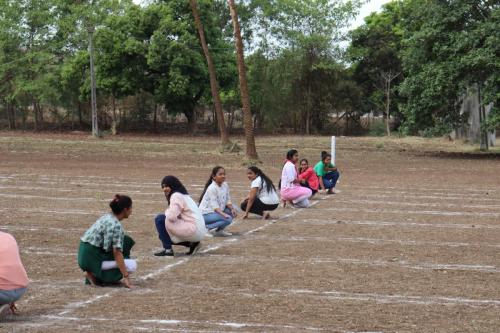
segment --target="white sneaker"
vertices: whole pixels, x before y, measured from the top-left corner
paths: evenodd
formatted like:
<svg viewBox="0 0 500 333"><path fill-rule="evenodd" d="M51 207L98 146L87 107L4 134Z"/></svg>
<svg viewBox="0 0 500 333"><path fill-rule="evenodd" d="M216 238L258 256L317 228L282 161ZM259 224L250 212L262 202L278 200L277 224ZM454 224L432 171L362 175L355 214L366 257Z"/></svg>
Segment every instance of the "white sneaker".
<svg viewBox="0 0 500 333"><path fill-rule="evenodd" d="M332 193L336 194L341 193L341 190L339 190L335 188L333 188L332 191Z"/></svg>
<svg viewBox="0 0 500 333"><path fill-rule="evenodd" d="M221 237L225 237L232 236L232 233L228 232L224 230L214 231L214 236Z"/></svg>
<svg viewBox="0 0 500 333"><path fill-rule="evenodd" d="M214 236L213 232L216 230L209 230L208 228L204 236L206 238L213 238Z"/></svg>

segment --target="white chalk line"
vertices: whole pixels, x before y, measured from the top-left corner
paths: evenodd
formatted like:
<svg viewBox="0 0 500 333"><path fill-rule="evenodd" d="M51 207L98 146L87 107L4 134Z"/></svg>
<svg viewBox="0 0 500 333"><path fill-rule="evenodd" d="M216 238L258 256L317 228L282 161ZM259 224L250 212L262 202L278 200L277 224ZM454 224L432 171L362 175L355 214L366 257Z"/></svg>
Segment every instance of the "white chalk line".
<svg viewBox="0 0 500 333"><path fill-rule="evenodd" d="M369 200L360 199L348 200L343 199L338 197L334 199L336 203L353 203L360 204L381 205L385 206L390 205L404 206L427 207L446 207L453 208L457 207L464 208L469 208L492 209L500 209L500 205L473 205L458 203L459 204L445 203L441 203L421 202L417 203L405 201L391 201Z"/></svg>
<svg viewBox="0 0 500 333"><path fill-rule="evenodd" d="M429 228L434 228L463 229L467 230L482 229L500 229L500 225L480 224L468 224L446 223L415 222L395 221L364 220L334 220L312 219L301 219L303 220L293 222L298 224L317 225L363 225L379 227L385 227L390 226L414 228L416 227Z"/></svg>
<svg viewBox="0 0 500 333"><path fill-rule="evenodd" d="M500 229L500 225L482 224L468 224L446 223L407 222L401 221L363 220L329 220L306 218L299 221L294 221L293 224L320 225L332 225L330 226L353 225L370 226L383 228L384 227L426 228L445 229L474 230L485 229L492 230L496 230ZM16 231L50 231L59 233L74 232L82 232L86 230L85 228L73 228L49 227L37 225L0 225L0 229ZM145 214L146 216L151 217L156 216L156 214ZM70 215L72 213L58 212L61 214L66 214ZM39 211L36 213L44 213ZM53 214L53 212L48 213Z"/></svg>
<svg viewBox="0 0 500 333"><path fill-rule="evenodd" d="M255 292L249 289L221 287L199 286L188 285L181 283L176 283L175 286L182 286L185 288L197 288L205 290L209 290L228 295L240 295L244 297L270 297L274 296L283 297L295 296L316 297L324 297L341 300L372 301L379 303L393 303L402 304L406 303L424 305L432 305L436 304L451 305L480 306L487 305L500 306L500 300L496 299L475 299L451 296L432 296L410 295L386 294L372 293L352 292L333 290L322 291L320 290L298 289L288 289L284 290L275 288L266 290L261 292ZM156 291L161 293L161 290Z"/></svg>
<svg viewBox="0 0 500 333"><path fill-rule="evenodd" d="M43 317L52 320L77 321L88 321L105 322L136 323L151 325L173 326L184 325L200 325L217 326L227 328L239 329L237 332L242 333L240 329L249 328L286 329L320 331L329 331L332 329L326 329L306 326L278 325L259 323L240 322L201 320L186 320L164 319L121 319L98 317L83 317L85 318L75 317L47 315ZM177 328L177 331L184 332L190 332L193 330ZM220 331L210 331L202 330L199 332L222 332ZM153 327L149 327L150 330ZM225 330L224 332L229 332Z"/></svg>
<svg viewBox="0 0 500 333"><path fill-rule="evenodd" d="M500 268L493 265L467 264L436 263L420 262L411 262L394 258L394 261L382 260L368 260L348 258L323 258L317 257L306 259L302 257L295 257L291 256L287 257L259 256L246 256L229 255L213 254L206 257L208 259L233 261L237 264L244 262L272 262L276 263L280 262L302 264L347 264L378 267L396 267L414 270L436 270L459 271L466 271L492 273L500 273Z"/></svg>
<svg viewBox="0 0 500 333"><path fill-rule="evenodd" d="M388 186L358 185L352 184L347 187L364 192L368 189L381 190L392 193L396 193L389 190L396 190L398 194L405 193L413 194L413 191L423 192L428 191L434 191L438 194L446 194L449 192L456 192L463 191L466 197L473 192L478 192L478 194L490 193L495 193L500 194L500 192L494 188L482 188L460 187L455 186L453 187L415 187L407 188L409 187ZM104 179L123 184L140 184L157 185L159 188L159 180L145 180L145 182L130 182L130 179L126 179L109 176L83 176L63 175L31 174L14 173L3 176L0 176L0 179L18 179L23 182L25 177L35 177L35 178L55 181L59 180L64 183L68 182L62 179L86 179L94 181L97 179ZM192 186L204 187L204 183L195 183Z"/></svg>
<svg viewBox="0 0 500 333"><path fill-rule="evenodd" d="M315 211L325 211L348 212L357 212L372 213L395 214L401 214L424 215L429 215L452 216L462 216L485 217L500 217L500 213L486 212L476 212L454 211L438 211L424 210L418 211L400 210L376 209L372 209L349 207L345 207L341 208L316 208Z"/></svg>
<svg viewBox="0 0 500 333"><path fill-rule="evenodd" d="M456 242L444 242L422 241L390 239L355 237L327 237L305 236L279 236L261 235L254 238L255 239L269 240L287 242L327 242L331 243L340 242L365 243L374 244L395 244L409 246L425 246L448 247L481 247L500 248L500 244L478 243Z"/></svg>
<svg viewBox="0 0 500 333"><path fill-rule="evenodd" d="M425 296L407 295L389 294L367 293L357 293L332 290L328 291L319 291L303 289L282 290L278 289L272 289L267 292L288 295L312 296L319 297L326 297L331 299L342 300L369 301L386 304L390 303L401 304L434 305L453 305L478 306L483 306L487 305L500 306L500 300L494 299L474 299L457 297L437 296Z"/></svg>
<svg viewBox="0 0 500 333"><path fill-rule="evenodd" d="M117 292L120 289L114 289L103 295L96 296L86 301L82 302L73 302L64 306L65 310L58 314L60 315L64 315L69 313L73 311L84 307L100 300L104 297L108 297ZM189 261L191 257L187 258L181 259L176 262L166 265L138 279L143 280L143 281L157 276L173 268ZM279 220L284 220L296 214L303 209L297 209L286 215L278 219L278 220L270 221L259 227L243 233L243 235L247 235L263 229L275 223ZM199 252L205 253L216 250L220 248L229 244L237 242L241 238L231 238L216 244L208 247ZM315 205L320 201L316 201L311 204L311 207Z"/></svg>
<svg viewBox="0 0 500 333"><path fill-rule="evenodd" d="M82 232L88 229L83 228L67 228L51 227L39 226L19 225L0 225L0 229L15 231L48 231L65 233L68 232Z"/></svg>
<svg viewBox="0 0 500 333"><path fill-rule="evenodd" d="M49 187L23 186L10 186L0 185L0 189L11 190L15 190L28 191L32 192L34 191L39 192L43 191L52 192L79 193L86 192L92 192L94 195L94 198L97 193L101 194L104 193L112 195L116 194L116 191L105 190L97 189L90 189L81 187L79 188L71 188ZM135 196L138 195L146 195L155 196L162 195L162 191L150 192L146 192L138 190L127 190L127 194Z"/></svg>
<svg viewBox="0 0 500 333"><path fill-rule="evenodd" d="M386 190L407 191L412 190L416 190L421 192L424 191L442 191L446 192L455 191L463 191L466 193L474 192L487 193L485 192L492 193L499 193L497 189L491 188L476 189L468 187L452 187L446 188L440 187L436 188L436 187L413 188L409 188L393 186L379 186L367 185L369 186L361 185L355 185L353 184L348 187L356 188L362 191L367 189Z"/></svg>
<svg viewBox="0 0 500 333"><path fill-rule="evenodd" d="M455 207L481 209L500 209L500 205L478 205L456 204L423 203L416 203L396 201L356 200L348 200L336 198L335 203L354 204L357 206L364 204L389 206L393 205L398 206L432 207L448 207L453 208ZM92 203L97 202L108 202L108 199L99 199L95 197L62 197L37 195L0 193L0 197L16 199L38 199L46 201L71 201L80 202L84 201ZM142 206L147 205L157 205L164 202L162 200L154 199L133 199L135 203L141 203ZM500 212L496 213L492 212L448 212L454 215L463 214L493 214L500 215ZM347 207L342 208L336 208L339 209L354 209ZM86 211L79 211L79 213L83 212Z"/></svg>
<svg viewBox="0 0 500 333"><path fill-rule="evenodd" d="M414 200L417 199L430 199L434 202L439 201L448 201L453 200L466 201L475 202L473 201L482 202L498 202L500 199L498 198L482 198L470 197L452 196L448 195L444 196L440 195L422 195L418 193L414 193L406 195L397 194L393 195L389 195L385 194L364 192L360 193L355 193L346 191L341 194L341 196L345 196L347 192L347 194L352 194L356 198L392 198L396 197L400 199Z"/></svg>
<svg viewBox="0 0 500 333"><path fill-rule="evenodd" d="M356 202L357 198L369 197L382 198L394 198L395 196L399 198L406 198L410 200L421 199L432 199L433 202L438 201L461 200L484 202L499 202L500 198L495 199L491 198L476 198L468 197L468 198L452 196L444 196L420 195L417 193L406 196L396 195L372 194L364 192L356 194L354 193L344 192L341 197L345 197L350 194L355 194L354 202ZM53 192L60 191L58 192L75 193L90 192L94 194L94 197L87 197L96 199L95 194L102 194L104 193L112 195L116 194L117 191L105 190L98 188L92 189L81 187L65 188L47 187L25 186L4 186L0 186L0 189L22 190L42 192L41 191ZM146 192L139 190L133 190L127 189L127 194L134 196L142 195L147 196L158 196L161 191L150 192ZM199 187L194 194L201 193L201 184ZM496 207L499 205L484 205L485 208L492 207ZM243 186L232 185L231 187L237 187L247 189L247 187ZM478 207L482 207L481 205L477 205Z"/></svg>
<svg viewBox="0 0 500 333"><path fill-rule="evenodd" d="M486 195L483 193L497 194L497 191L490 189L475 189L465 188L461 189L457 188L443 189L421 188L412 188L412 191L402 191L395 187L368 187L359 189L362 193L366 193L366 189L378 189L385 190L378 193L386 193L396 195L406 194L415 196L416 192L433 191L438 190L447 192L434 192L430 193L442 198L452 194L452 197L456 197L464 199L469 199L472 197L482 197ZM98 183L94 181L90 182L78 182L61 180L61 176L56 178L39 176L37 182L40 184L60 184L76 186L105 186L145 188L159 188L158 181L154 182L152 181L136 182L124 181L117 179L117 182L107 183ZM33 180L29 180L10 178L6 178L4 181L16 180L18 182L27 182L33 184ZM248 186L231 183L230 188L248 188ZM187 185L190 187L204 187L204 184L196 183ZM464 191L463 196L455 193L460 190ZM397 191L387 191L387 189L393 189ZM73 177L66 177L69 179L73 179ZM479 193L470 193L475 191ZM356 188L356 186L351 187Z"/></svg>

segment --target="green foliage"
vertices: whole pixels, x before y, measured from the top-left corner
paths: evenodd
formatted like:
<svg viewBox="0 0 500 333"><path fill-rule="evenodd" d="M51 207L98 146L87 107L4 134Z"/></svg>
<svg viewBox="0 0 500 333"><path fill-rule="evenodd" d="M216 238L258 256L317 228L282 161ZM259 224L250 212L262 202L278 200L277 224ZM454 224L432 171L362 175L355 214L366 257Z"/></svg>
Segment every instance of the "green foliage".
<svg viewBox="0 0 500 333"><path fill-rule="evenodd" d="M382 121L378 121L372 123L369 130L369 135L372 136L378 136L380 137L385 135L386 133L386 126Z"/></svg>
<svg viewBox="0 0 500 333"><path fill-rule="evenodd" d="M378 13L373 13L365 18L365 24L351 32L351 43L348 49L348 55L353 64L353 78L362 90L363 95L366 96L360 104L361 112L368 113L373 111L378 112L385 112L384 101L385 103L384 84L381 75L390 71L393 73L402 73L401 54L401 44L403 35L402 20L403 3L394 1L384 5L382 12ZM397 91L397 87L403 79L403 75L399 75L392 83L392 98L393 102L390 111L392 116L401 117L397 104L402 101Z"/></svg>
<svg viewBox="0 0 500 333"><path fill-rule="evenodd" d="M400 88L401 93L407 98L402 111L406 117L405 125L410 133L426 128L432 133L441 131L441 127L451 128L461 123L459 114L461 98L468 87L478 84L483 87L485 97L483 103L498 102L498 78L500 67L498 56L500 50L498 33L500 26L498 14L499 6L495 6L493 1L472 2L464 0L450 2L444 1L430 1L417 0L411 1L406 14L406 21L411 23L406 24L403 57L403 64L405 68L405 79Z"/></svg>
<svg viewBox="0 0 500 333"><path fill-rule="evenodd" d="M385 5L380 13L373 13L365 19L365 24L350 33L351 43L346 51L338 46L345 36L345 28L363 1L319 0L250 0L237 2L245 41L251 107L258 128L310 133L331 131L330 116L334 114L356 121L362 113L385 111L386 93L381 87L381 75L388 72L401 73L393 80L389 94L391 98L390 113L403 123L398 133L439 136L465 121L459 111L465 92L472 87L480 88L482 105L494 104L493 110L481 128L490 130L500 125L500 33L500 6L493 0L478 1L396 0ZM212 104L206 63L198 38L189 4L184 0L151 1L138 7L132 0L90 0L76 1L54 0L0 0L0 111L13 104L22 120L42 125L44 112L59 122L77 114L83 124L89 121L88 107L90 94L88 45L90 33L94 36L97 90L101 117L110 117L105 114L134 95L134 102L129 103L126 118L147 128L153 118L153 110L166 110L170 114L184 113L193 125L195 107ZM216 67L222 101L226 111L233 111L240 106L238 80L229 11L225 0L197 0L210 51ZM372 135L386 132L382 123L380 128L371 128ZM113 121L122 116L113 112ZM155 112L154 120L163 118Z"/></svg>

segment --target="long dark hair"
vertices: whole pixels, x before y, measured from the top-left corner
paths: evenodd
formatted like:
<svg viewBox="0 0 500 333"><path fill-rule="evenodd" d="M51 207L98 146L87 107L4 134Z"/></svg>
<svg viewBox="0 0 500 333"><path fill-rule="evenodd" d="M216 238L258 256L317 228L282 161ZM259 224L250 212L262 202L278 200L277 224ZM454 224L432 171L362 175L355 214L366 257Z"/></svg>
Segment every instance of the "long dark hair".
<svg viewBox="0 0 500 333"><path fill-rule="evenodd" d="M215 166L212 170L212 171L208 180L205 185L204 189L199 199L199 202L200 204L205 194L207 189L210 185L212 183L213 179L219 171L221 169L225 169L221 166Z"/></svg>
<svg viewBox="0 0 500 333"><path fill-rule="evenodd" d="M261 177L263 182L265 183L266 189L268 193L272 190L276 191L276 189L272 181L268 176L264 174L262 170L255 166L251 166L247 168L255 173L259 178L259 176Z"/></svg>
<svg viewBox="0 0 500 333"><path fill-rule="evenodd" d="M109 204L110 207L112 211L115 215L118 215L123 212L124 209L129 209L132 205L132 199L126 195L122 195L116 194L113 199Z"/></svg>
<svg viewBox="0 0 500 333"><path fill-rule="evenodd" d="M167 200L170 205L170 199L172 194L175 193L188 194L187 190L177 177L169 175L170 176L165 176L161 182L161 184L162 188L167 186L170 187L171 191L167 194L165 194Z"/></svg>

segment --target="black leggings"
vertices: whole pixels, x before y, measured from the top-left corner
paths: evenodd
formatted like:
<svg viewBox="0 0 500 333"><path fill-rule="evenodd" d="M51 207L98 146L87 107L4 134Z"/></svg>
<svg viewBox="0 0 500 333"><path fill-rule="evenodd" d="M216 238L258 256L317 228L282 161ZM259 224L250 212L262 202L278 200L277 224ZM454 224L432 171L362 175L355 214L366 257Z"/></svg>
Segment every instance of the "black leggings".
<svg viewBox="0 0 500 333"><path fill-rule="evenodd" d="M276 209L277 208L279 204L275 204L271 205L265 204L258 198L255 198L255 199L249 212L250 212L257 215L263 216L264 211L272 211ZM248 203L248 199L242 202L241 207L242 211L246 211L247 205Z"/></svg>
<svg viewBox="0 0 500 333"><path fill-rule="evenodd" d="M311 189L313 195L314 195L319 191L317 190L312 189L307 181L304 183L300 183L300 186L305 187Z"/></svg>

